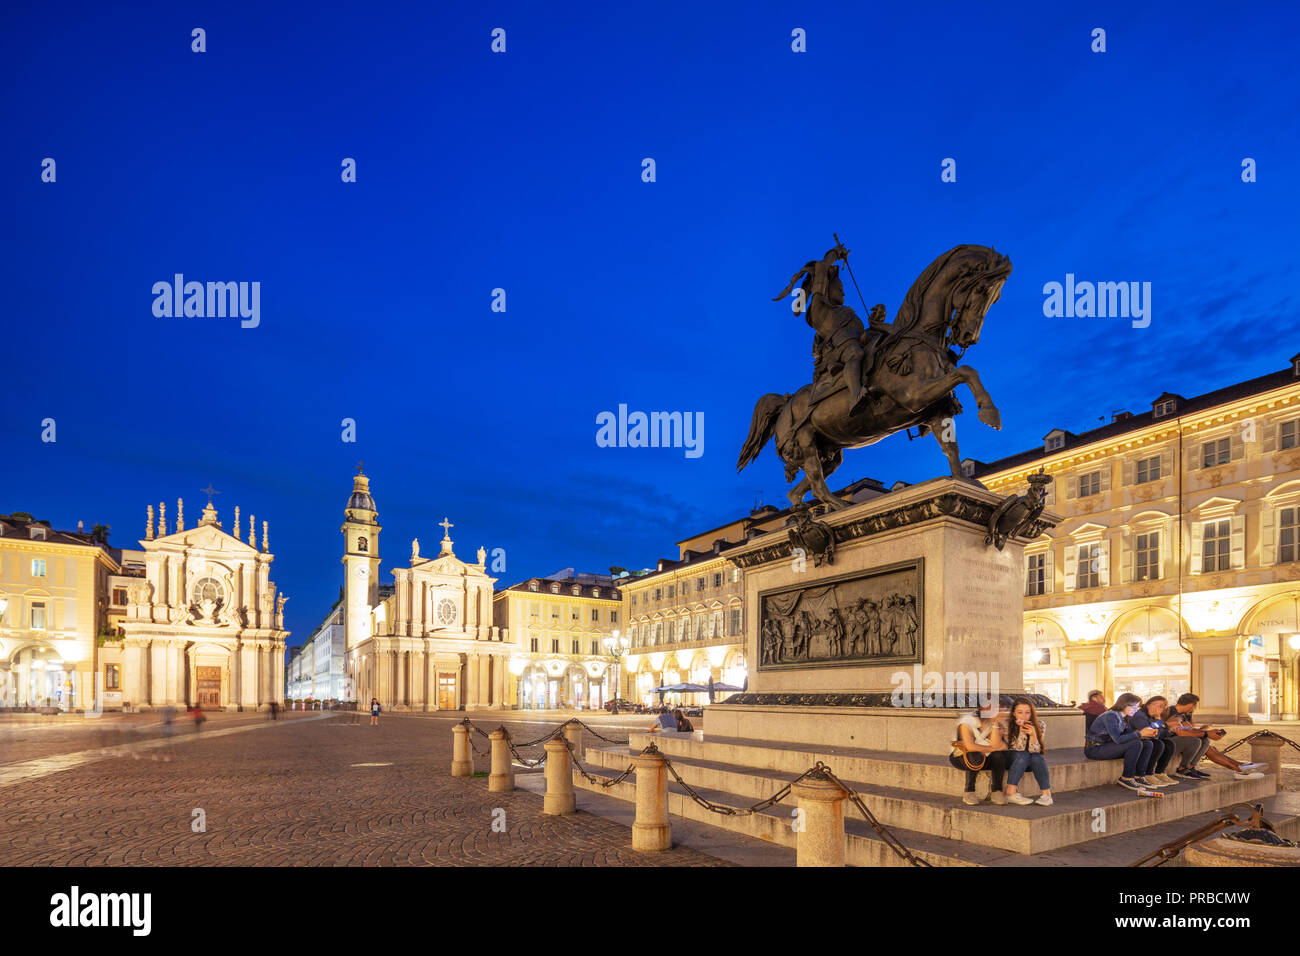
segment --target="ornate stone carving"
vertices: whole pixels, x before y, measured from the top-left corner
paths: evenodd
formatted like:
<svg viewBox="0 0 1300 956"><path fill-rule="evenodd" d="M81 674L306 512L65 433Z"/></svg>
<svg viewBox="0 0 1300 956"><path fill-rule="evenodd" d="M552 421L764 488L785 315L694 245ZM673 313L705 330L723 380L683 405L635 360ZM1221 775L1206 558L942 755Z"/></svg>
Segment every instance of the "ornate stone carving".
<svg viewBox="0 0 1300 956"><path fill-rule="evenodd" d="M920 560L826 580L814 586L779 589L759 594L759 669L763 671L797 667L916 662L922 660L923 608L923 563Z"/></svg>
<svg viewBox="0 0 1300 956"><path fill-rule="evenodd" d="M813 519L810 515L810 508L806 504L796 507L788 523L794 525L787 529L792 548L803 552L805 556L811 554L814 559L814 567L819 567L822 563L833 564L835 539L834 530L822 522Z"/></svg>
<svg viewBox="0 0 1300 956"><path fill-rule="evenodd" d="M1039 472L1030 476L1027 494L1007 498L990 516L985 545L993 544L999 551L1003 550L1008 539L1020 535L1038 520L1045 507L1046 488L1054 480L1040 468Z"/></svg>

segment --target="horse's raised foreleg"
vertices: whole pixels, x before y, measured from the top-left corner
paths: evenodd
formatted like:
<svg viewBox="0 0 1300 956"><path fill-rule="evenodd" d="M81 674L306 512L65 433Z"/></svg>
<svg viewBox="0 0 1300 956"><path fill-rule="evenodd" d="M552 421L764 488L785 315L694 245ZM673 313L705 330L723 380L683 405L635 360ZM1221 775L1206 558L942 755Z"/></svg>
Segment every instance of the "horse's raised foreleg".
<svg viewBox="0 0 1300 956"><path fill-rule="evenodd" d="M825 503L832 510L841 510L850 506L847 503L833 495L826 484L820 457L815 447L808 449L803 461L803 470L816 498Z"/></svg>
<svg viewBox="0 0 1300 956"><path fill-rule="evenodd" d="M978 418L987 425L997 430L1001 428L1000 413L988 392L984 387L978 373L972 366L961 366L954 370L970 389L976 399L978 408Z"/></svg>
<svg viewBox="0 0 1300 956"><path fill-rule="evenodd" d="M792 487L788 493L789 500L792 508L796 506L802 502L804 496L811 487L811 480L805 475L797 484Z"/></svg>

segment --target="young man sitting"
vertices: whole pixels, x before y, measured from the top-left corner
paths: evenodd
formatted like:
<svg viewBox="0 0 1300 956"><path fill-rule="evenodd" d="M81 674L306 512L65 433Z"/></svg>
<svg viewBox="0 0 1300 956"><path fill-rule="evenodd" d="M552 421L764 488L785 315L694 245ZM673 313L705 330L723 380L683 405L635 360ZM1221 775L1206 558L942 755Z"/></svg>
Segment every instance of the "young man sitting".
<svg viewBox="0 0 1300 956"><path fill-rule="evenodd" d="M1266 764L1239 762L1221 753L1211 746L1211 741L1221 739L1226 731L1211 728L1208 724L1195 724L1192 718L1200 699L1196 694L1186 693L1179 697L1175 705L1165 712L1164 719L1174 736L1175 752L1179 760L1179 766L1175 773L1179 776L1194 779L1209 779L1211 775L1196 768L1196 764L1204 757L1216 764L1233 771L1237 779L1254 779L1263 777Z"/></svg>

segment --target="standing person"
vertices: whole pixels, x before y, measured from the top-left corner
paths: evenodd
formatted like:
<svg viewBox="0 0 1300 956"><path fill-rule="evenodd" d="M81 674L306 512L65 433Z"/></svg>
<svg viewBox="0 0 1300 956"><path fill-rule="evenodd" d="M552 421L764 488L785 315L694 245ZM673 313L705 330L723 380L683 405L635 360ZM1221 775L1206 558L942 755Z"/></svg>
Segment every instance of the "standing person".
<svg viewBox="0 0 1300 956"><path fill-rule="evenodd" d="M1175 737L1162 717L1168 704L1166 697L1157 695L1149 698L1133 716L1130 721L1131 726L1139 730L1148 727L1156 727L1157 735L1152 742L1152 751L1147 766L1138 768L1138 776L1147 786L1156 788L1177 785L1179 781L1169 776L1166 771L1170 762L1176 751Z"/></svg>
<svg viewBox="0 0 1300 956"><path fill-rule="evenodd" d="M377 698L372 697L370 704L370 726L378 726L379 718L382 708Z"/></svg>
<svg viewBox="0 0 1300 956"><path fill-rule="evenodd" d="M274 721L278 719L278 712L279 706L277 701L270 701L269 707L270 719Z"/></svg>
<svg viewBox="0 0 1300 956"><path fill-rule="evenodd" d="M1128 724L1129 719L1139 708L1142 699L1131 693L1120 694L1111 707L1096 718L1085 736L1084 756L1089 759L1107 760L1123 758L1123 770L1118 785L1153 796L1137 778L1139 768L1145 767L1149 760L1153 746L1152 741L1159 733L1153 726L1137 731Z"/></svg>
<svg viewBox="0 0 1300 956"><path fill-rule="evenodd" d="M1100 690L1092 690L1088 693L1086 702L1078 707L1085 713L1085 733L1089 730L1096 717L1105 712L1107 708L1104 702L1104 693Z"/></svg>
<svg viewBox="0 0 1300 956"><path fill-rule="evenodd" d="M198 734L201 730L201 724L207 719L203 712L200 704L195 703L192 713L192 717L195 733Z"/></svg>
<svg viewBox="0 0 1300 956"><path fill-rule="evenodd" d="M1013 701L1011 712L1007 720L1000 725L1007 747L1008 768L1006 782L1006 801L1013 804L1027 805L1035 802L1043 806L1053 805L1049 772L1045 758L1045 725L1038 717L1033 703L1025 697L1018 697ZM1018 783L1026 770L1032 771L1041 792L1036 802L1018 793Z"/></svg>
<svg viewBox="0 0 1300 956"><path fill-rule="evenodd" d="M1221 739L1227 733L1220 729L1212 729L1208 724L1196 724L1191 719L1199 703L1199 697L1191 692L1179 696L1177 703L1162 715L1175 737L1175 746L1180 757L1180 763L1176 773L1180 776L1195 779L1208 779L1211 775L1196 768L1196 764L1203 757L1234 772L1238 779L1255 779L1263 776L1261 771L1268 765L1260 763L1239 762L1219 752L1211 745L1212 741Z"/></svg>
<svg viewBox="0 0 1300 956"><path fill-rule="evenodd" d="M965 771L965 785L962 803L975 806L980 802L975 792L978 773L987 769L991 776L990 802L999 805L1006 804L1007 798L1003 791L1003 779L1007 763L1007 750L997 719L1003 715L995 703L992 715L987 717L978 709L959 718L956 724L956 736L949 762L957 769Z"/></svg>

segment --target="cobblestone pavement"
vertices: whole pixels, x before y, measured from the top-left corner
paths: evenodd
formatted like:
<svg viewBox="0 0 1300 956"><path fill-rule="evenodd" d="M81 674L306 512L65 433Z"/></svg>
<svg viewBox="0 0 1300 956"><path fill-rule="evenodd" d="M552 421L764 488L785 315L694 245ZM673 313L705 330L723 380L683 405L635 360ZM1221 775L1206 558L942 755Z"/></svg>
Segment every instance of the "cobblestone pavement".
<svg viewBox="0 0 1300 956"><path fill-rule="evenodd" d="M107 757L91 756L77 766L0 788L0 865L257 866L412 865L507 866L724 866L726 862L685 847L651 855L632 852L628 827L584 812L562 817L543 816L541 796L520 789L508 794L488 794L486 777L450 778L451 721L383 720L378 728L340 715L303 714L273 723L245 715L222 715L206 723L203 735L184 734L163 747L154 742ZM107 723L80 730L70 728L14 733L22 742L0 756L0 771L16 758L32 760L98 748ZM123 723L147 737L153 720ZM504 832L492 832L496 809L504 810ZM198 809L204 814L207 832L194 832ZM209 729L233 732L207 736Z"/></svg>

